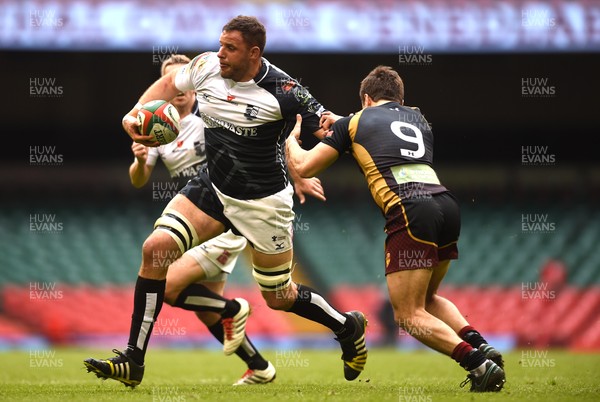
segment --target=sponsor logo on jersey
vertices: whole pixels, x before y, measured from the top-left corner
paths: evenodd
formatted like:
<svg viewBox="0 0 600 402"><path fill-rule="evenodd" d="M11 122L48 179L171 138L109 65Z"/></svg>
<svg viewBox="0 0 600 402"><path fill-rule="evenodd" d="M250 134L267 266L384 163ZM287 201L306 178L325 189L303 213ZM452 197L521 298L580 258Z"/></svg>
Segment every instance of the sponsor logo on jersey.
<svg viewBox="0 0 600 402"><path fill-rule="evenodd" d="M245 111L244 116L249 120L254 120L258 114L258 113L260 109L259 107L249 104L248 104Z"/></svg>
<svg viewBox="0 0 600 402"><path fill-rule="evenodd" d="M207 128L223 128L228 130L238 135L245 136L256 136L258 133L258 127L244 127L238 126L230 122L213 117L206 114L202 112L202 118L205 123Z"/></svg>

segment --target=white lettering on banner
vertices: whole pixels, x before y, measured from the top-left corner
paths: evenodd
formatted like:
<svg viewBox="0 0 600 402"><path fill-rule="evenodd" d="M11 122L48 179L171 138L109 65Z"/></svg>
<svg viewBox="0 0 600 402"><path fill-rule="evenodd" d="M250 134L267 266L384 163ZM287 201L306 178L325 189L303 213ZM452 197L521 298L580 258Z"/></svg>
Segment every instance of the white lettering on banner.
<svg viewBox="0 0 600 402"><path fill-rule="evenodd" d="M0 18L0 49L30 49L151 50L157 47L176 47L179 51L215 48L222 27L234 14L254 15L265 24L269 32L269 51L297 52L310 51L396 52L400 43L423 46L428 52L443 51L477 52L482 51L575 51L600 49L600 3L581 0L564 0L546 3L531 3L514 0L483 2L456 0L432 3L427 1L391 2L374 0L368 3L355 1L341 2L324 0L307 7L300 3L272 3L265 5L241 3L226 7L217 2L202 2L187 0L170 3L168 7L138 0L123 3L101 0L91 3L79 0L66 0L51 3L53 7L44 7L45 3L5 0Z"/></svg>

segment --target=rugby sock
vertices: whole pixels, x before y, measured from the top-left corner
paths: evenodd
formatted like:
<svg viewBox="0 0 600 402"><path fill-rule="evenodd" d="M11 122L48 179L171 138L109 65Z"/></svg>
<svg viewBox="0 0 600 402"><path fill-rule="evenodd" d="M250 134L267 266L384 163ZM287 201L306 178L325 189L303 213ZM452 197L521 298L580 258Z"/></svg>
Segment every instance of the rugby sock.
<svg viewBox="0 0 600 402"><path fill-rule="evenodd" d="M165 290L166 280L160 280L148 279L138 276L135 287L133 312L132 317L129 339L126 352L127 356L133 359L136 364L143 365L146 351L154 323L159 314L163 303Z"/></svg>
<svg viewBox="0 0 600 402"><path fill-rule="evenodd" d="M259 353L251 342L247 335L246 335L243 341L235 352L247 365L249 369L258 370L263 370L268 367L268 363ZM223 327L220 322L207 327L216 339L221 343L223 343L224 337L224 332Z"/></svg>
<svg viewBox="0 0 600 402"><path fill-rule="evenodd" d="M324 298L313 289L308 286L297 284L297 298L292 306L288 311L296 314L300 316L319 323L329 328L341 339L354 332L354 322L351 320L347 320L347 316L334 309Z"/></svg>
<svg viewBox="0 0 600 402"><path fill-rule="evenodd" d="M479 350L474 348L467 342L463 341L456 346L451 355L451 359L452 358L464 368L469 371L477 375L487 360L483 354Z"/></svg>
<svg viewBox="0 0 600 402"><path fill-rule="evenodd" d="M210 290L204 285L195 283L188 286L178 296L173 306L193 311L210 311L218 313L224 318L231 318L240 311L240 306L238 302L234 300L227 299L216 293Z"/></svg>
<svg viewBox="0 0 600 402"><path fill-rule="evenodd" d="M479 348L483 344L487 344L487 342L482 336L473 326L467 325L458 332L459 337L468 343L475 348Z"/></svg>

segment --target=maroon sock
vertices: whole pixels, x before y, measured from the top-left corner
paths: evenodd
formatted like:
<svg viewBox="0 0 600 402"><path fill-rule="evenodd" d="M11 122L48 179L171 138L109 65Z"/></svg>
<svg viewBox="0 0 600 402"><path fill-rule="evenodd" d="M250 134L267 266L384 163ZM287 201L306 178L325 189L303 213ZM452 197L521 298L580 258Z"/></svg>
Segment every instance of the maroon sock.
<svg viewBox="0 0 600 402"><path fill-rule="evenodd" d="M451 355L451 358L460 364L461 362L465 357L473 348L470 344L464 341L463 341L456 346Z"/></svg>
<svg viewBox="0 0 600 402"><path fill-rule="evenodd" d="M457 345L452 353L451 357L464 368L469 371L473 370L486 362L486 358L479 350L474 348L467 342L464 341Z"/></svg>

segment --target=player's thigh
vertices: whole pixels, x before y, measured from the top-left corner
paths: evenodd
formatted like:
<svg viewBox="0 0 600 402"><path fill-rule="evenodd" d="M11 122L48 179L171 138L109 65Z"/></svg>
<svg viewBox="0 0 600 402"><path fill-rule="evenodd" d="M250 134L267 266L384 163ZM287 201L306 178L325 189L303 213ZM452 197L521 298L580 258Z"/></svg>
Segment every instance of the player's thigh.
<svg viewBox="0 0 600 402"><path fill-rule="evenodd" d="M236 232L244 236L255 250L265 254L272 255L282 254L292 249L293 227L294 214L293 209L293 187L289 185L277 193L259 199L245 200L236 199L221 193L216 188L215 190L224 208L224 214L234 227Z"/></svg>
<svg viewBox="0 0 600 402"><path fill-rule="evenodd" d="M246 247L248 243L245 237L236 235L231 231L227 231L214 238L207 241L192 250L198 261L208 271L208 276L211 277L211 272L230 274L233 270L240 255Z"/></svg>
<svg viewBox="0 0 600 402"><path fill-rule="evenodd" d="M390 273L386 276L386 279L391 302L397 317L410 317L417 309L424 308L428 288L432 275L432 269L413 269L411 270L403 270Z"/></svg>
<svg viewBox="0 0 600 402"><path fill-rule="evenodd" d="M175 210L191 223L197 235L197 242L202 243L224 232L225 227L222 223L207 214L197 207L192 201L182 194L177 194L169 203L165 209L164 213L168 213L169 210Z"/></svg>
<svg viewBox="0 0 600 402"><path fill-rule="evenodd" d="M433 268L431 278L428 286L426 298L430 300L433 295L437 293L440 285L449 269L450 265L450 260L439 261L438 265Z"/></svg>

